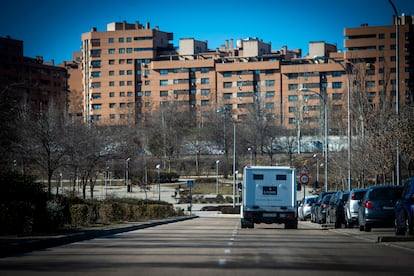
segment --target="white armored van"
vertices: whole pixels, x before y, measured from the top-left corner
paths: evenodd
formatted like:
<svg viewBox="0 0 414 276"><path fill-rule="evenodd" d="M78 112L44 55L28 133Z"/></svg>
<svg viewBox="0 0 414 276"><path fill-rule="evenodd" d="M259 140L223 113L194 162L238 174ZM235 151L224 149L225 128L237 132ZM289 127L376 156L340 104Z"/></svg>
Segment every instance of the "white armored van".
<svg viewBox="0 0 414 276"><path fill-rule="evenodd" d="M241 220L241 228L254 228L254 224L265 223L269 224L273 223L284 224L286 229L297 229L297 211L296 188L296 169L288 166L246 166L244 170L242 193Z"/></svg>

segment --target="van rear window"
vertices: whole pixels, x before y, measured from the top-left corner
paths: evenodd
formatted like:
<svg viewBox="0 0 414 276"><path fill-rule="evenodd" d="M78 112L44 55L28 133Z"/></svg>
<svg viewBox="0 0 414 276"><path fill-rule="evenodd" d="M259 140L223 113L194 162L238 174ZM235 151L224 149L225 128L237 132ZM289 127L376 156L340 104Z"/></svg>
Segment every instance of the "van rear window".
<svg viewBox="0 0 414 276"><path fill-rule="evenodd" d="M264 175L262 174L253 174L253 179L256 180L263 180L264 179Z"/></svg>
<svg viewBox="0 0 414 276"><path fill-rule="evenodd" d="M285 175L277 174L276 176L276 180L287 180L287 175Z"/></svg>

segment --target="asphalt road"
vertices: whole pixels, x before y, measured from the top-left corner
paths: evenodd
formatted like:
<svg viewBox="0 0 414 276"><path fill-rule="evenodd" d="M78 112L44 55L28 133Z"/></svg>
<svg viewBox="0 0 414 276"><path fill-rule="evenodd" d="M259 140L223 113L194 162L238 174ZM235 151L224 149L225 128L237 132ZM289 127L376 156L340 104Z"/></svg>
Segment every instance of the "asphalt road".
<svg viewBox="0 0 414 276"><path fill-rule="evenodd" d="M285 230L282 225L256 225L254 229L240 229L239 220L236 216L222 216L218 217L204 217L152 227L47 249L13 257L0 258L0 275L164 275L310 275L412 275L414 250L375 242L379 232L365 233L361 236L356 229L321 230L320 226L307 222L300 222L298 230Z"/></svg>

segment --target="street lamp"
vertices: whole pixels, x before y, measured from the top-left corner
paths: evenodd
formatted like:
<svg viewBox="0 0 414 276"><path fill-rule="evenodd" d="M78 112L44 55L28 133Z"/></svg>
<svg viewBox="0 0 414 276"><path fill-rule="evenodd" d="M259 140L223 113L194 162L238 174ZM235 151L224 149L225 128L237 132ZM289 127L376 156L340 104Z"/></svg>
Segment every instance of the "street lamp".
<svg viewBox="0 0 414 276"><path fill-rule="evenodd" d="M250 147L248 147L248 149L250 156L250 166L252 166L252 148Z"/></svg>
<svg viewBox="0 0 414 276"><path fill-rule="evenodd" d="M347 80L347 142L348 146L347 151L347 167L348 189L350 192L352 187L351 172L351 129L350 108L351 101L350 84L350 79L348 67L341 63L337 63L335 59L328 57L323 56L319 57L320 56L315 56L314 59L317 60L319 59L326 60L326 59L331 60L338 64L342 67L346 74ZM348 62L347 65L349 64Z"/></svg>
<svg viewBox="0 0 414 276"><path fill-rule="evenodd" d="M307 88L302 88L298 91L305 92L310 92L316 95L318 95L323 102L324 104L324 140L325 142L324 149L325 167L324 165L325 183L325 191L328 191L328 154L329 150L328 139L328 130L327 103L327 99L326 94L324 97L321 93L311 90Z"/></svg>
<svg viewBox="0 0 414 276"><path fill-rule="evenodd" d="M318 184L319 182L319 159L317 154L314 154L313 156L316 160L316 180Z"/></svg>
<svg viewBox="0 0 414 276"><path fill-rule="evenodd" d="M399 120L399 17L397 9L392 0L388 0L394 12L395 20L395 27L396 37L395 35L396 43L396 51L395 49L396 57L396 86L395 84L396 92L396 96L395 94L396 102L396 112L397 120ZM400 185L400 156L399 141L397 138L396 144L397 142L396 151L396 185Z"/></svg>
<svg viewBox="0 0 414 276"><path fill-rule="evenodd" d="M220 160L216 160L216 195L218 195L219 190L218 185L219 187L218 172L218 171Z"/></svg>
<svg viewBox="0 0 414 276"><path fill-rule="evenodd" d="M237 178L238 171L236 169L236 124L233 120L233 136L234 134L233 141L233 208L235 208L235 189Z"/></svg>
<svg viewBox="0 0 414 276"><path fill-rule="evenodd" d="M128 172L129 162L131 158L127 158L125 161L125 180L127 191L128 192L130 191L129 186Z"/></svg>
<svg viewBox="0 0 414 276"><path fill-rule="evenodd" d="M157 164L156 167L156 168L158 171L158 175L157 179L158 183L158 201L160 201L160 170L161 164Z"/></svg>

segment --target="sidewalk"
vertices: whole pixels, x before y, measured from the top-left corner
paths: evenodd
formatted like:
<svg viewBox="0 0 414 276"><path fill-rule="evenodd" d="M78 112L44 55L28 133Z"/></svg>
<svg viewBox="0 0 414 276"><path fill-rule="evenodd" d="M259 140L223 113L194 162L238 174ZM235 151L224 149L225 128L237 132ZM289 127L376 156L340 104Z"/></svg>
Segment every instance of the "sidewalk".
<svg viewBox="0 0 414 276"><path fill-rule="evenodd" d="M33 251L62 245L105 236L118 234L119 233L152 227L159 225L177 222L196 218L197 216L193 215L189 216L141 222L125 223L121 224L72 230L74 231L71 233L64 233L55 235L33 236L22 237L16 236L0 236L0 257L4 257L22 254Z"/></svg>

